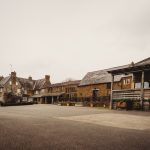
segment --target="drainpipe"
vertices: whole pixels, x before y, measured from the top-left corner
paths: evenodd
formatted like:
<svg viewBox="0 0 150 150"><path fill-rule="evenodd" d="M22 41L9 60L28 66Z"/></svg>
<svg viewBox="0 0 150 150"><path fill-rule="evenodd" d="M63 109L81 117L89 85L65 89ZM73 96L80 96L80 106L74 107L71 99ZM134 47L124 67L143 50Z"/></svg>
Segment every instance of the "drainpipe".
<svg viewBox="0 0 150 150"><path fill-rule="evenodd" d="M143 111L144 107L143 109L144 99L144 71L142 71L141 84L141 108Z"/></svg>

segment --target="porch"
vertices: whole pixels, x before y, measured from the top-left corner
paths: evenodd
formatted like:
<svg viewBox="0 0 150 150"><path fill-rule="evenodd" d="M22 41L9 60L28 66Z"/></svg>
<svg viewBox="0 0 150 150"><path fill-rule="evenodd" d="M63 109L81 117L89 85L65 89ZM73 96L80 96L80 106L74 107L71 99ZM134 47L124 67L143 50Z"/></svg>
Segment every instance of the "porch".
<svg viewBox="0 0 150 150"><path fill-rule="evenodd" d="M142 94L143 99L141 102L141 89L137 89L121 90L113 90L112 95L112 108L115 109L121 109L134 110L132 109L137 110L142 110L149 111L150 109L150 88L146 89L143 89L143 96Z"/></svg>
<svg viewBox="0 0 150 150"><path fill-rule="evenodd" d="M56 93L48 93L36 95L33 95L32 97L35 103L45 104L49 104L58 103L58 102L62 95L64 95L64 92L58 92Z"/></svg>
<svg viewBox="0 0 150 150"><path fill-rule="evenodd" d="M115 100L124 99L124 100L128 99L135 100L140 100L141 98L141 89L127 89L123 90L113 90L113 92L112 99ZM144 100L150 100L150 88L146 88L148 89L144 89L143 96Z"/></svg>
<svg viewBox="0 0 150 150"><path fill-rule="evenodd" d="M139 109L144 110L150 110L150 58L148 58L144 60L135 64L133 62L129 65L123 66L107 71L112 74L111 94L111 99L110 108L118 107L127 108L129 104L131 110L135 104L138 105ZM131 86L130 89L128 89L114 90L114 86L113 88L114 82L114 77L118 75L128 75L128 74L132 75L132 79L130 82ZM120 107L119 105L118 103L120 103Z"/></svg>

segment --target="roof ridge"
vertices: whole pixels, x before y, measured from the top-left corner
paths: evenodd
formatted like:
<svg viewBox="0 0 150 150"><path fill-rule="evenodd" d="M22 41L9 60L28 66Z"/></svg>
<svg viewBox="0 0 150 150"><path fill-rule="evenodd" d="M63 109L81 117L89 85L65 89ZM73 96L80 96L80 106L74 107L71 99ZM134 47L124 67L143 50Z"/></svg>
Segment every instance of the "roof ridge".
<svg viewBox="0 0 150 150"><path fill-rule="evenodd" d="M141 61L135 63L135 65L139 65L137 64L144 62L148 60L150 60L150 57L149 57L145 59L144 59Z"/></svg>

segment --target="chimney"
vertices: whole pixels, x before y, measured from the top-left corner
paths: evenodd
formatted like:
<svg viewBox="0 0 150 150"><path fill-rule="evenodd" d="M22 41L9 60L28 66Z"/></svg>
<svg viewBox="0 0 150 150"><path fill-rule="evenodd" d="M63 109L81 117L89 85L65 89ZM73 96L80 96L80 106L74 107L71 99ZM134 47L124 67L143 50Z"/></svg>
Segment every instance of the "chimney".
<svg viewBox="0 0 150 150"><path fill-rule="evenodd" d="M45 80L46 82L50 82L50 76L49 75L45 75Z"/></svg>
<svg viewBox="0 0 150 150"><path fill-rule="evenodd" d="M11 72L11 92L16 93L17 92L16 87L16 83L17 77L16 76L16 72L14 71L15 72Z"/></svg>
<svg viewBox="0 0 150 150"><path fill-rule="evenodd" d="M11 72L11 76L17 77L16 76L16 72L14 71L15 72Z"/></svg>
<svg viewBox="0 0 150 150"><path fill-rule="evenodd" d="M14 71L15 72L11 72L11 78L12 84L15 84L16 86L16 72Z"/></svg>
<svg viewBox="0 0 150 150"><path fill-rule="evenodd" d="M32 81L32 77L30 75L28 79L28 80Z"/></svg>

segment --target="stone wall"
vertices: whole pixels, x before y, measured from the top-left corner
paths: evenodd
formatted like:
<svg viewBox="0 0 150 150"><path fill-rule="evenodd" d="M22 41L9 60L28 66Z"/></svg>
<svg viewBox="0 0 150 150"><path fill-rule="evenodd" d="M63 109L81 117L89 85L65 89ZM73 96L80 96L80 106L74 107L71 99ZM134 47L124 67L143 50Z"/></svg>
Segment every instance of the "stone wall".
<svg viewBox="0 0 150 150"><path fill-rule="evenodd" d="M110 88L107 87L107 83L105 83L103 84L90 85L84 86L80 86L79 85L78 90L77 94L78 92L78 97L92 97L93 89L99 89L98 94L100 96L109 96L110 94Z"/></svg>

